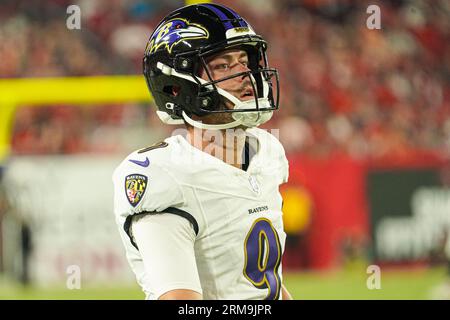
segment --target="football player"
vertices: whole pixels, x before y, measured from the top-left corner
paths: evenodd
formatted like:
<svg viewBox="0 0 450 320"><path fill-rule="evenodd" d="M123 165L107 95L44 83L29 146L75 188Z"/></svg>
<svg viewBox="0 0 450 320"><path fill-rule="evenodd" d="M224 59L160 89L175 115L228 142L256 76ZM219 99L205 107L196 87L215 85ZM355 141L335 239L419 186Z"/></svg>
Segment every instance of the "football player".
<svg viewBox="0 0 450 320"><path fill-rule="evenodd" d="M282 146L273 135L256 127L270 119L274 110L278 109L278 72L269 67L266 54L267 44L244 19L231 9L218 4L198 4L181 8L171 13L160 22L151 36L147 45L143 62L145 78L158 109L157 115L165 124L185 124L187 135L174 135L155 145L132 153L118 166L113 175L115 194L114 204L116 219L130 265L148 299L291 299L283 284L282 261L286 235L283 229L282 214L282 199L278 186L288 180L288 163Z"/></svg>

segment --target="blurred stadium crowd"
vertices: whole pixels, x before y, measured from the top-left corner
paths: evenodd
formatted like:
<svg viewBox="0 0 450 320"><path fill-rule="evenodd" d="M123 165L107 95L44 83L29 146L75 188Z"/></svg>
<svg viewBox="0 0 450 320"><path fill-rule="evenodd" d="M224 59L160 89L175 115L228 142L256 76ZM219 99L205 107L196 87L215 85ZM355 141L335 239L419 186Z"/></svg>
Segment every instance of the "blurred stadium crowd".
<svg viewBox="0 0 450 320"><path fill-rule="evenodd" d="M407 156L412 153L435 152L450 154L450 4L447 0L427 1L386 1L256 0L227 0L222 2L240 12L269 43L269 62L281 72L281 108L267 128L280 128L280 137L288 152L298 152L317 157L343 153L359 158L380 158L390 155ZM0 5L0 74L1 78L140 74L142 56L147 39L161 17L171 10L183 5L185 1L127 0L82 0L78 1L54 0L41 1L1 0ZM78 108L74 106L22 107L16 115L13 138L13 149L16 154L102 152L119 152L144 145L171 133L156 118L153 108L141 105L109 105L95 108ZM82 30L66 29L67 6L75 3L81 7ZM369 30L366 26L368 4L378 4L381 9L382 30Z"/></svg>

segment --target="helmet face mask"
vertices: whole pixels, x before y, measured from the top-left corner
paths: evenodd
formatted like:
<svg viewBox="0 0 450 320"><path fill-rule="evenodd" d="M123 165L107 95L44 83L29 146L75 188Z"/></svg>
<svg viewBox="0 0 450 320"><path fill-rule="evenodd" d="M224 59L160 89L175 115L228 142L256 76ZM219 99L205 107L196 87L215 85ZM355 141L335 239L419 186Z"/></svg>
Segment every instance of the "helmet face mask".
<svg viewBox="0 0 450 320"><path fill-rule="evenodd" d="M150 91L159 110L158 114L163 122L171 124L180 124L185 121L199 128L198 123L191 119L192 115L199 117L212 114L230 113L235 121L231 123L213 127L217 129L231 128L240 125L249 127L256 126L270 119L273 111L278 109L279 97L279 83L277 69L269 68L266 53L267 43L256 34L248 23L233 11L223 6L210 4L202 4L188 6L175 11L162 20L149 39L144 58L144 74ZM241 50L247 53L248 69L216 80L208 68L208 63L211 58L228 50ZM220 87L236 78L247 78L253 93L253 99L243 101ZM203 71L203 78L199 75Z"/></svg>

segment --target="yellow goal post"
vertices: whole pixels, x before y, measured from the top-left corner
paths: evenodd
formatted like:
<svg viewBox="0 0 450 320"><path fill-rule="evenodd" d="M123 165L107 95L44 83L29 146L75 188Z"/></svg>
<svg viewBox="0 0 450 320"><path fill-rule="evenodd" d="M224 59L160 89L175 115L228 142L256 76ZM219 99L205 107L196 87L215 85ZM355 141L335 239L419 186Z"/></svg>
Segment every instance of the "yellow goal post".
<svg viewBox="0 0 450 320"><path fill-rule="evenodd" d="M150 103L152 99L146 86L145 80L143 76L131 75L133 76L102 76L82 77L60 78L40 78L0 79L0 163L10 154L11 148L11 138L15 112L18 106L38 106L57 104L74 104L82 106L99 105L109 103L128 103L132 102L141 103Z"/></svg>

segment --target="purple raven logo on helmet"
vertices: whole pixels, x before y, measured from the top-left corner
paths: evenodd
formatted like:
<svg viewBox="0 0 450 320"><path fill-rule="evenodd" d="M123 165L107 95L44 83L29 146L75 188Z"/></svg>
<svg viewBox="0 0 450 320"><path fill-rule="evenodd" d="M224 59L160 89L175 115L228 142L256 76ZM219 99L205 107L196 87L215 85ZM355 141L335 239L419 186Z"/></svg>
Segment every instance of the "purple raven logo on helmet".
<svg viewBox="0 0 450 320"><path fill-rule="evenodd" d="M207 39L209 35L208 31L203 26L193 23L189 23L189 21L180 18L176 18L168 21L161 25L153 34L147 46L146 50L146 54L150 54L158 50L161 46L165 46L165 47L170 54L173 47L180 42L185 40L200 39Z"/></svg>

